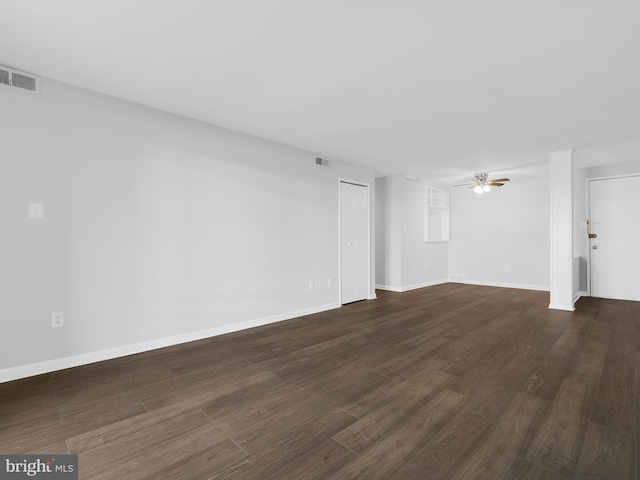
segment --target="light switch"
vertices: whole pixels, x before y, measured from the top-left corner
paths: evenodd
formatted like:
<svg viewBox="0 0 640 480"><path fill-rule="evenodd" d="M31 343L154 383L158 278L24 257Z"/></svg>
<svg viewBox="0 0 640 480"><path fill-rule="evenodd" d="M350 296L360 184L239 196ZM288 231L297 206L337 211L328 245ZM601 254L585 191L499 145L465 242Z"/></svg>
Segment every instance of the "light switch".
<svg viewBox="0 0 640 480"><path fill-rule="evenodd" d="M43 219L43 204L39 203L30 203L29 206L29 218L38 220Z"/></svg>

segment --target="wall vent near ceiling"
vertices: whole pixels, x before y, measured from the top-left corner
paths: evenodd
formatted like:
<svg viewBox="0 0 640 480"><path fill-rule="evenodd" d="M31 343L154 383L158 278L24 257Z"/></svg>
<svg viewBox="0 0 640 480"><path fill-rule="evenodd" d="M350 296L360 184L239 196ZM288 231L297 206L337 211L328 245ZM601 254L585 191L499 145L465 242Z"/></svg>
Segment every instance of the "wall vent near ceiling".
<svg viewBox="0 0 640 480"><path fill-rule="evenodd" d="M319 157L315 157L315 165L318 166L328 168L330 167L330 161L327 159Z"/></svg>
<svg viewBox="0 0 640 480"><path fill-rule="evenodd" d="M0 84L8 86L10 86L10 72L2 67L0 67Z"/></svg>
<svg viewBox="0 0 640 480"><path fill-rule="evenodd" d="M16 70L5 66L0 66L0 87L11 88L12 90L30 94L39 95L40 93L40 78L39 76Z"/></svg>

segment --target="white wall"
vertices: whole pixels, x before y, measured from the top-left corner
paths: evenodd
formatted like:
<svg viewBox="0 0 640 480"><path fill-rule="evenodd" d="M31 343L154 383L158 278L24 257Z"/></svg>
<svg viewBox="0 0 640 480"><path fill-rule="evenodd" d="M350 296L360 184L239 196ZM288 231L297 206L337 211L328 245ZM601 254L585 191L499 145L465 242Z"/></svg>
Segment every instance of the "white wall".
<svg viewBox="0 0 640 480"><path fill-rule="evenodd" d="M375 179L376 227L376 274L375 279L377 285L401 285L401 201L394 189L393 177L384 177Z"/></svg>
<svg viewBox="0 0 640 480"><path fill-rule="evenodd" d="M399 175L376 179L376 191L381 193L377 194L376 201L379 212L383 209L385 217L383 220L385 227L377 226L377 238L384 236L386 240L383 248L379 245L376 261L387 264L383 272L379 267L376 281L377 287L397 291L403 291L447 281L448 248L446 243L424 243L424 188L429 182L408 180Z"/></svg>
<svg viewBox="0 0 640 480"><path fill-rule="evenodd" d="M550 293L550 301L549 308L573 311L575 299L574 292L574 279L575 263L573 255L573 150L569 149L549 153L550 175L551 228L550 245L551 258Z"/></svg>
<svg viewBox="0 0 640 480"><path fill-rule="evenodd" d="M487 194L478 195L465 188L450 189L450 211L451 239L449 243L449 275L464 275L464 282L538 289L549 289L549 238L550 234L549 199L549 178L536 178L534 179L513 181L501 188L495 188ZM504 271L507 264L510 271Z"/></svg>
<svg viewBox="0 0 640 480"><path fill-rule="evenodd" d="M640 173L640 160L632 162L629 162L593 167L586 169L587 174L587 178L595 178L622 175L631 175Z"/></svg>
<svg viewBox="0 0 640 480"><path fill-rule="evenodd" d="M573 277L573 294L575 298L586 293L587 287L587 257L588 253L587 236L586 229L583 222L587 219L586 198L586 187L587 169L573 169L573 200L572 204L573 212L572 218L573 226L573 233L572 237L573 247L574 268Z"/></svg>
<svg viewBox="0 0 640 480"><path fill-rule="evenodd" d="M425 187L431 183L427 180L421 181L408 180L402 177L397 177L396 182L403 199L401 235L402 241L402 286L404 290L448 281L448 243L425 243L424 239ZM433 183L432 187L439 187Z"/></svg>
<svg viewBox="0 0 640 480"><path fill-rule="evenodd" d="M245 325L338 306L338 177L370 183L373 198L373 171L335 160L330 170L314 166L311 153L169 114L43 78L41 98L0 89L2 145L0 160L0 216L1 294L0 379L17 376L50 366L67 366L61 359L72 357L76 363L101 356L94 352L107 351L107 356L131 344L140 349L197 337L200 332L228 331ZM44 203L45 220L28 220L28 203ZM65 328L50 329L50 312L65 311ZM316 289L308 290L309 279L315 281ZM30 368L28 364L55 361Z"/></svg>

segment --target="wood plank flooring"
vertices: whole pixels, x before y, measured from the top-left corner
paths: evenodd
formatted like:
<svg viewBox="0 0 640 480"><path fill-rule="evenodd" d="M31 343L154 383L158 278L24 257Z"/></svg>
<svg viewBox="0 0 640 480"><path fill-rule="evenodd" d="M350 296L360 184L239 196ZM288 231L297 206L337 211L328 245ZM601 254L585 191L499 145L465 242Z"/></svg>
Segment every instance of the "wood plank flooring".
<svg viewBox="0 0 640 480"><path fill-rule="evenodd" d="M548 479L636 479L638 466L637 411L640 400L640 303L582 297L574 313L548 310L548 293L456 284L445 284L404 293L378 292L379 300L359 302L335 310L227 335L12 382L0 384L0 453L78 453L82 479L457 479Z"/></svg>

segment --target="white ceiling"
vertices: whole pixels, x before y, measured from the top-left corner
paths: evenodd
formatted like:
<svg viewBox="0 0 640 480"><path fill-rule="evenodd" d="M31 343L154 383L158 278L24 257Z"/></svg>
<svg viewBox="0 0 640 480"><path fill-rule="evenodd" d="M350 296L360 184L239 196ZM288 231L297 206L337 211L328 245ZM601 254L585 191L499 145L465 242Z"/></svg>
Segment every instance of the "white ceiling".
<svg viewBox="0 0 640 480"><path fill-rule="evenodd" d="M197 0L0 0L0 63L12 67L196 119L375 168L379 175L408 174L457 182L480 170L514 177L544 173L549 152L574 147L579 167L640 160L640 1L616 0Z"/></svg>

